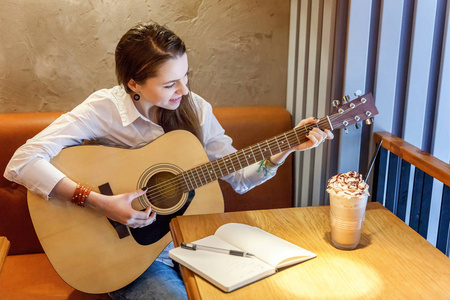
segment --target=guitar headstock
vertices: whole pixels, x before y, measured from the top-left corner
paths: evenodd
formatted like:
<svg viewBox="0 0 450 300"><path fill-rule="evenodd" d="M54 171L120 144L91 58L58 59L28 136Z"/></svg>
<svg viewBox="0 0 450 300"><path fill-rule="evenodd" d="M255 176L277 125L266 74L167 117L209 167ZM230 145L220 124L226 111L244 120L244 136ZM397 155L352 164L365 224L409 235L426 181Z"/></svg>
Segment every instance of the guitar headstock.
<svg viewBox="0 0 450 300"><path fill-rule="evenodd" d="M379 113L375 105L373 97L371 93L367 93L362 96L360 91L355 92L356 98L350 101L350 96L344 96L342 102L335 100L333 102L333 106L329 120L331 124L333 129L344 128L347 134L347 127L354 124L356 128L359 128L359 122L366 121L366 124L371 124L373 117Z"/></svg>

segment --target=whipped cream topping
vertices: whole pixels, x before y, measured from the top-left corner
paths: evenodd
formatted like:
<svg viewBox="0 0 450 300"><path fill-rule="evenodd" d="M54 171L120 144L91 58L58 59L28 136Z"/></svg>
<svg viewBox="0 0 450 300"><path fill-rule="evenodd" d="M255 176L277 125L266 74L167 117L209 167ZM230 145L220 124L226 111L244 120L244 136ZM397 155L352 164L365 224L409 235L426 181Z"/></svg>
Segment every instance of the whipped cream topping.
<svg viewBox="0 0 450 300"><path fill-rule="evenodd" d="M342 196L350 198L353 197L359 197L365 194L369 195L368 191L369 185L363 180L362 175L357 172L352 171L349 172L338 174L332 177L328 180L327 191L329 193L333 193L339 196Z"/></svg>

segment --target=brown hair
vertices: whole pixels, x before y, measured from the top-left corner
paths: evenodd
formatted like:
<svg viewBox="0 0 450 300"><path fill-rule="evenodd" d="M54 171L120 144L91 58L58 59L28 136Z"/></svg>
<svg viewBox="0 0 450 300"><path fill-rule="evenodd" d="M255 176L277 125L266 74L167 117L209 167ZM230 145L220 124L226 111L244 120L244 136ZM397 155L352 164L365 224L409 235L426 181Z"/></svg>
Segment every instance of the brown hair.
<svg viewBox="0 0 450 300"><path fill-rule="evenodd" d="M115 51L116 71L116 76L119 83L123 85L127 93L131 94L132 92L127 83L132 79L142 85L148 78L155 77L160 67L166 62L171 59L177 58L186 53L186 47L183 41L172 31L156 23L139 23L123 35L118 44ZM180 106L175 110L169 110L158 107L158 122L166 132L178 129L183 129L191 132L202 142L199 118L196 111L192 98L191 91L188 94L183 96Z"/></svg>

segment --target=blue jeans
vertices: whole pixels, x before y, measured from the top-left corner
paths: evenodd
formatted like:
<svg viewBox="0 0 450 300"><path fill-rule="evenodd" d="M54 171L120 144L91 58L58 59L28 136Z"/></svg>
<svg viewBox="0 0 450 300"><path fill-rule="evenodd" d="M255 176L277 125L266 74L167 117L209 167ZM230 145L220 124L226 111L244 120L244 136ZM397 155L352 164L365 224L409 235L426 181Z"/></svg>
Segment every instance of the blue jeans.
<svg viewBox="0 0 450 300"><path fill-rule="evenodd" d="M158 300L169 299L174 300L183 299L187 299L187 296L185 288L180 276L176 269L158 261L154 261L148 269L138 278L133 282L126 286L116 291L109 293L110 297L115 300L149 300L153 299Z"/></svg>

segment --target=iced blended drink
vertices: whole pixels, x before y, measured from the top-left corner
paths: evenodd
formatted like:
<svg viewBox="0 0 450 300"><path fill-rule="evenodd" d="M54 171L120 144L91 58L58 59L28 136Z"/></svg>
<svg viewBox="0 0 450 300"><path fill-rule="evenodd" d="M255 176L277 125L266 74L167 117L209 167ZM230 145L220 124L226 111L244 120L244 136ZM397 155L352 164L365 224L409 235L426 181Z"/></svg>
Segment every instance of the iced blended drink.
<svg viewBox="0 0 450 300"><path fill-rule="evenodd" d="M354 249L359 244L362 227L365 216L365 210L369 194L368 191L369 186L364 181L361 174L354 172L348 172L333 176L328 181L327 191L330 197L330 210L331 232L331 239L333 244L336 248L349 250Z"/></svg>

